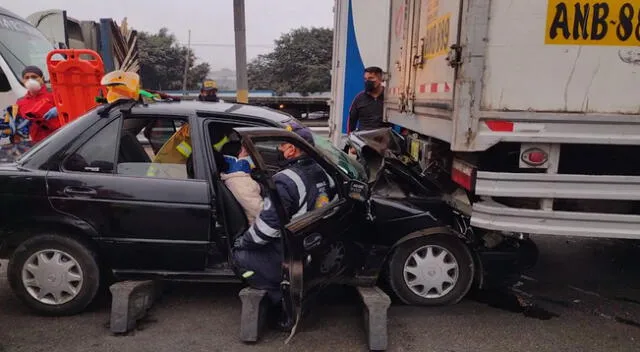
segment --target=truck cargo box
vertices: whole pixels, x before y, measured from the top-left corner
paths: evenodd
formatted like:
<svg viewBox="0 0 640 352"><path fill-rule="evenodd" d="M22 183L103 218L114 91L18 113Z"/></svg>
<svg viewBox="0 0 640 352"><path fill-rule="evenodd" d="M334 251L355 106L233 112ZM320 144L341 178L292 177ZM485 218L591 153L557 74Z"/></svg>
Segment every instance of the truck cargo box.
<svg viewBox="0 0 640 352"><path fill-rule="evenodd" d="M483 151L500 142L517 142L640 145L640 101L636 92L640 84L640 2L619 0L598 1L588 0L521 0L392 0L389 51L389 80L387 84L386 119L408 129L450 143L453 151Z"/></svg>

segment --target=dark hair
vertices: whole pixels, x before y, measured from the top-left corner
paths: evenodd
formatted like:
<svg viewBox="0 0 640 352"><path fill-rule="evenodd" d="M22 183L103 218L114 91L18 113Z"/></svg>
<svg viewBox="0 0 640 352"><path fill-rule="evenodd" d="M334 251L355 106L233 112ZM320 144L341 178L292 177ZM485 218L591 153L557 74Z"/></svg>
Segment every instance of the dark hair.
<svg viewBox="0 0 640 352"><path fill-rule="evenodd" d="M366 73L371 73L376 74L382 77L383 73L383 70L379 67L375 66L371 66L364 69L365 74Z"/></svg>

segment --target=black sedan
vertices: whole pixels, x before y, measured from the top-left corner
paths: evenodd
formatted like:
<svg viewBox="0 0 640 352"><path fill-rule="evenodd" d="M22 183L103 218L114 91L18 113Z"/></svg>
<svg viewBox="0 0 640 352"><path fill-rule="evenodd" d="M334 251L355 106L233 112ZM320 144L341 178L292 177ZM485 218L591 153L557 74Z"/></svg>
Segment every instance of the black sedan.
<svg viewBox="0 0 640 352"><path fill-rule="evenodd" d="M100 106L57 131L21 157L16 163L0 165L0 195L3 200L0 211L0 258L9 258L8 278L15 293L27 306L42 314L61 315L80 313L94 298L101 284L114 279L151 279L222 282L239 281L228 262L230 245L248 226L243 210L219 177L219 156L228 152L215 146L223 138L244 144L258 163L253 176L263 185L264 196L271 191L269 177L280 169L277 146L284 141L296 144L318 162L335 182L339 196L326 206L295 219L283 229L289 271L282 272L288 297L303 297L328 283L338 282L356 285L375 285L382 271L397 295L408 304L438 305L458 302L481 275L481 261L474 236L451 229L458 218L436 189L405 183L412 171L393 159L373 172L317 135L314 147L282 127L293 117L274 110L238 104L187 102L161 102L145 105L129 102ZM183 142L188 142L189 153L185 154Z"/></svg>

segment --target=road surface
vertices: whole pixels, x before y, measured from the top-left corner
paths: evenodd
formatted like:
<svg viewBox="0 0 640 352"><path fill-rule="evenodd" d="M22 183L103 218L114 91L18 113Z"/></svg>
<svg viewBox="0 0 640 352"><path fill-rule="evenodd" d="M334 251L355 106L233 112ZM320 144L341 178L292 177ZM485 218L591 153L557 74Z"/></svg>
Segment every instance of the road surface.
<svg viewBox="0 0 640 352"><path fill-rule="evenodd" d="M443 352L482 351L640 351L640 249L635 244L607 240L569 239L535 237L541 251L540 263L514 284L517 296L504 289L474 294L455 306L434 308L408 307L395 302L389 312L389 351L439 351ZM285 334L269 331L257 345L245 345L238 342L240 304L237 295L240 285L172 285L155 307L139 330L127 336L112 336L108 331L109 301L104 296L87 312L74 317L50 318L34 316L21 305L10 292L4 274L0 274L0 351L65 351L151 351L366 351L358 298L351 289L337 288L328 291L289 345L284 345Z"/></svg>

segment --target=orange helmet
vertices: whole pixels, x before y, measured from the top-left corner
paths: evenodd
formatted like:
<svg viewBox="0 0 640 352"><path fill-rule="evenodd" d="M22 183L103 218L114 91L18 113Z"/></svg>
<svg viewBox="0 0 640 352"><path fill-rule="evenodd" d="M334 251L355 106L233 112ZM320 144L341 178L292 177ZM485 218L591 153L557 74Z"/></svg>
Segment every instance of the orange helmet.
<svg viewBox="0 0 640 352"><path fill-rule="evenodd" d="M107 88L107 95L106 100L110 103L120 99L128 99L137 100L139 99L140 81L139 75L133 72L127 72L118 70L109 73L104 76L101 81L101 85L106 86Z"/></svg>

